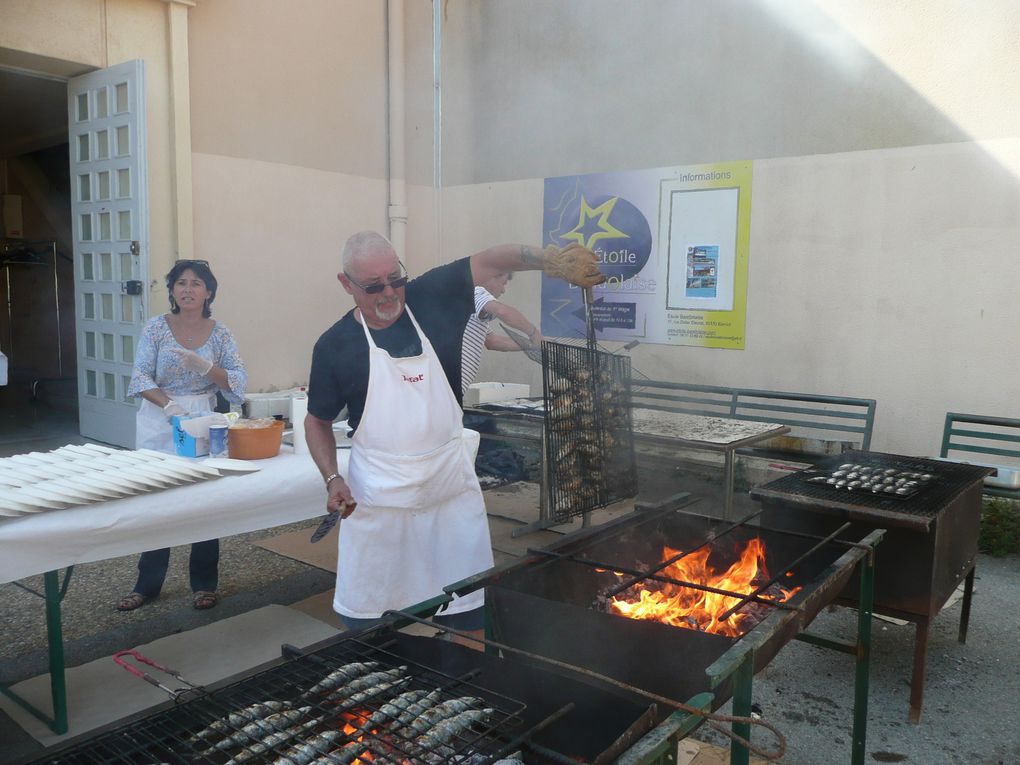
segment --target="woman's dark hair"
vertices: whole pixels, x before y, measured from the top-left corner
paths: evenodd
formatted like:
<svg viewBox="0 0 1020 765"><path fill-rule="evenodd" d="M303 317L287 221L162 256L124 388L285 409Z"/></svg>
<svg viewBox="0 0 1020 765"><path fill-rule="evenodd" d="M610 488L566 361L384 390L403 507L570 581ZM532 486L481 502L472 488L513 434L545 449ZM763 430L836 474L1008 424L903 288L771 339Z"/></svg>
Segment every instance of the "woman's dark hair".
<svg viewBox="0 0 1020 765"><path fill-rule="evenodd" d="M204 283L210 295L203 305L203 317L211 317L210 307L215 298L218 284L206 261L198 260L178 260L166 276L166 281L171 309L171 313L176 314L181 311L173 296L173 286L185 270L192 270Z"/></svg>

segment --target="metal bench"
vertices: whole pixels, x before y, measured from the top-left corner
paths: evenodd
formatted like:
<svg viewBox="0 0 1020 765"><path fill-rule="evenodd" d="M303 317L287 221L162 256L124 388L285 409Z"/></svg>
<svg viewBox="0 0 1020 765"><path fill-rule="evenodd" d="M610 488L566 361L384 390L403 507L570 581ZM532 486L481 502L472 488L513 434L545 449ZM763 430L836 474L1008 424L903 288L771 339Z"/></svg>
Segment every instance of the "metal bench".
<svg viewBox="0 0 1020 765"><path fill-rule="evenodd" d="M996 474L986 478L983 491L985 495L1015 499L1020 499L1020 419L1007 418L948 412L946 415L939 458L996 468ZM1006 457L1015 461L1009 465L1006 460L990 461L971 460L968 455L986 455L992 457ZM953 456L961 453L969 457Z"/></svg>
<svg viewBox="0 0 1020 765"><path fill-rule="evenodd" d="M828 455L853 449L870 450L876 405L876 400L849 397L702 385L645 379L633 381L632 402L634 406L675 412L781 424L791 427L791 432L754 447L739 449L738 454L753 456L784 458L809 463Z"/></svg>

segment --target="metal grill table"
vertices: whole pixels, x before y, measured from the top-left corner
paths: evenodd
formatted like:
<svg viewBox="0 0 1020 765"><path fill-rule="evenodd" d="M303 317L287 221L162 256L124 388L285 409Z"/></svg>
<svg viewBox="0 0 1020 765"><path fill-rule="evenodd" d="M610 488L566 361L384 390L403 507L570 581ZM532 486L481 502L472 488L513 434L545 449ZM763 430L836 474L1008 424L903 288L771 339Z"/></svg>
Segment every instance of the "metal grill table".
<svg viewBox="0 0 1020 765"><path fill-rule="evenodd" d="M963 580L964 590L958 641L966 642L980 526L983 478L991 472L988 468L884 453L852 451L827 459L808 471L791 474L751 491L751 496L763 504L762 524L809 533L822 533L850 520L852 534L881 527L888 531L876 555L875 612L907 620L916 624L909 717L912 722L919 722L923 705L927 644L931 621ZM832 471L844 463L917 472L933 476L919 492L906 498L875 495L867 491L851 491L805 482L805 474ZM856 605L852 582L842 591L840 603Z"/></svg>

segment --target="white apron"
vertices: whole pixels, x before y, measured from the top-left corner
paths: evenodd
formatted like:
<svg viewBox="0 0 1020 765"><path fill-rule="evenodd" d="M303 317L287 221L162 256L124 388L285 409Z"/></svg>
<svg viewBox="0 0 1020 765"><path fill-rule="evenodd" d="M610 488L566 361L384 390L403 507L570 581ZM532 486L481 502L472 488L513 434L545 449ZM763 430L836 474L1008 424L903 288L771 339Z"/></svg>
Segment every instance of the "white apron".
<svg viewBox="0 0 1020 765"><path fill-rule="evenodd" d="M358 506L341 526L334 611L352 618L377 618L386 610L407 608L440 594L444 587L493 566L489 529L482 494L473 465L479 434L463 430L461 412L439 360L409 308L405 308L421 341L422 355L397 359L376 346L367 327L361 322L369 345L369 380L364 412L353 438L347 482ZM482 590L454 600L443 613L460 613L480 607L485 602Z"/></svg>
<svg viewBox="0 0 1020 765"><path fill-rule="evenodd" d="M172 428L161 408L144 398L136 415L136 449L145 448L173 454L175 450ZM215 406L215 394L201 394L199 395L173 395L172 399L190 413L209 411Z"/></svg>

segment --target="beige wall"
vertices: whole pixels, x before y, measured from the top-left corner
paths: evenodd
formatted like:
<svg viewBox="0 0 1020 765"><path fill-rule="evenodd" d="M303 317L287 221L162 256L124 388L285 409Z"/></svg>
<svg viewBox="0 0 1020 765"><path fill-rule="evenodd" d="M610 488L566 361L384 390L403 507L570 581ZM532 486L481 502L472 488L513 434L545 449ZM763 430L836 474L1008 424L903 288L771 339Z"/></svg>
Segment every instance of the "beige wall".
<svg viewBox="0 0 1020 765"><path fill-rule="evenodd" d="M314 340L353 305L336 280L342 243L349 234L366 227L387 231L386 42L385 3L314 0L281 3L270 0L217 0L198 4L191 12L189 25L196 255L210 260L220 284L216 315L233 330L249 369L252 392L306 384Z"/></svg>
<svg viewBox="0 0 1020 765"><path fill-rule="evenodd" d="M444 108L451 187L443 193L443 233L451 251L541 233L541 177L731 160L754 160L746 349L737 351L641 344L632 353L635 367L647 375L696 382L877 398L875 449L926 455L938 448L942 417L947 409L1018 417L1012 353L1020 318L1015 289L1020 273L1020 113L1014 107L1020 97L1020 5L995 1L976 7L953 2L797 0L705 3L640 0L627 15L613 2L547 3L537 1L512 4L482 2L453 4L445 49L450 66ZM539 373L507 355L487 354L479 378L537 383ZM539 307L536 284L515 279L505 298L535 317Z"/></svg>
<svg viewBox="0 0 1020 765"><path fill-rule="evenodd" d="M1009 355L1017 327L1014 252L1020 231L1018 69L1019 8L1003 0L972 7L951 1L727 0L708 5L692 0L637 0L625 8L611 0L572 2L478 0L444 4L443 81L443 193L432 190L431 4L407 3L408 250L412 271L503 241L539 240L543 177L731 160L754 160L747 346L742 352L644 344L633 351L635 366L646 374L703 382L873 397L879 400L875 447L914 453L932 452L946 408L1013 415ZM340 241L354 228L386 228L385 4L381 3L279 3L215 0L191 11L196 250L216 262L223 284L217 315L234 328L251 363L254 390L304 381L313 340L351 304L333 280ZM482 378L538 382L537 368L491 353L483 361ZM538 310L539 278L528 274L514 281L507 298L534 316Z"/></svg>

